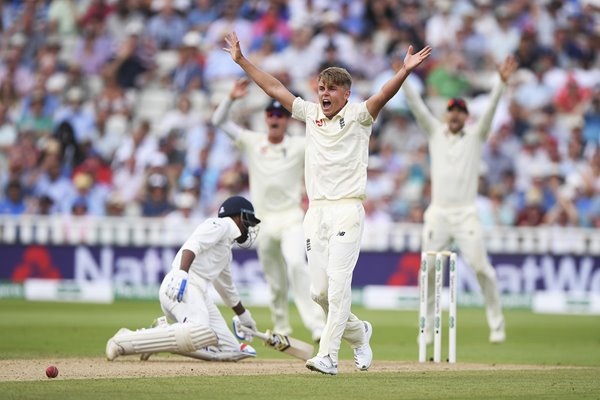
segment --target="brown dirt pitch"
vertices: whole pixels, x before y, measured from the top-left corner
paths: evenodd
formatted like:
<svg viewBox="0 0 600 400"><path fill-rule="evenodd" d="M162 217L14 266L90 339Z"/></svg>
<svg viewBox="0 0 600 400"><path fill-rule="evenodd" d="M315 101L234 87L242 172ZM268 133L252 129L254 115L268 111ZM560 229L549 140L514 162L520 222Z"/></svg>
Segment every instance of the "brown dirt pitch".
<svg viewBox="0 0 600 400"><path fill-rule="evenodd" d="M0 381L27 381L48 379L44 372L49 365L55 365L59 371L58 379L100 379L190 376L260 375L307 374L315 373L305 368L303 361L294 359L284 360L254 359L244 360L237 363L206 362L177 356L159 355L143 363L133 356L123 357L111 362L101 358L76 358L9 360L0 360ZM503 365L458 363L453 365L446 363L441 364L391 361L375 361L368 373L389 372L452 371L521 370L543 370L573 368L561 366ZM339 367L339 373L365 373L355 369L352 360L342 360Z"/></svg>

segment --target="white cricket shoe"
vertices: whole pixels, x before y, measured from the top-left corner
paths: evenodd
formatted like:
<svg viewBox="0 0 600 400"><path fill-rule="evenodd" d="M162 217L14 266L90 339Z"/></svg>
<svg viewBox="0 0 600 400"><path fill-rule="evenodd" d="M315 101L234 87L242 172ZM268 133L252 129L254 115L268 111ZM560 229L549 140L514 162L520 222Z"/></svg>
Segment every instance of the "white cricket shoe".
<svg viewBox="0 0 600 400"><path fill-rule="evenodd" d="M105 351L107 360L112 361L120 355L124 354L124 349L119 345L115 339L118 335L124 333L131 332L130 330L125 328L121 328L115 335L108 340Z"/></svg>
<svg viewBox="0 0 600 400"><path fill-rule="evenodd" d="M356 367L360 370L365 371L371 366L373 355L372 350L370 346L370 339L372 335L372 325L367 321L363 321L365 330L366 343L354 349L354 359Z"/></svg>
<svg viewBox="0 0 600 400"><path fill-rule="evenodd" d="M308 360L305 365L308 369L325 374L333 375L337 375L338 370L337 369L337 365L333 363L332 358L328 355L323 357L319 356L316 356Z"/></svg>
<svg viewBox="0 0 600 400"><path fill-rule="evenodd" d="M506 334L503 326L499 329L495 329L490 331L489 340L490 343L495 344L499 344L505 342L506 338Z"/></svg>

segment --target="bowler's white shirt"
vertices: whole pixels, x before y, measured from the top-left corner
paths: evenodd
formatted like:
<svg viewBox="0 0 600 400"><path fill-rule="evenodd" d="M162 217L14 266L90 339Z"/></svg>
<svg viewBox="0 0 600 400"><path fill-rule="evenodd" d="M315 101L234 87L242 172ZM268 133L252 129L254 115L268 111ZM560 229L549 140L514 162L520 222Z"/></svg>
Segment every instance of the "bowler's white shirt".
<svg viewBox="0 0 600 400"><path fill-rule="evenodd" d="M372 130L373 119L366 107L366 102L358 103L348 103L331 119L325 116L319 104L306 101L298 97L294 101L292 109L292 117L306 123L306 130L305 179L307 193L310 200L336 200L349 198L364 199L367 178L368 148L369 140Z"/></svg>
<svg viewBox="0 0 600 400"><path fill-rule="evenodd" d="M188 284L197 285L202 291L206 290L207 282L211 282L227 306L232 307L239 303L240 297L233 283L230 266L232 259L232 247L235 239L241 235L239 228L231 218L209 218L198 226L179 250L172 263L173 270L179 269L183 250L193 251L195 258L190 267Z"/></svg>

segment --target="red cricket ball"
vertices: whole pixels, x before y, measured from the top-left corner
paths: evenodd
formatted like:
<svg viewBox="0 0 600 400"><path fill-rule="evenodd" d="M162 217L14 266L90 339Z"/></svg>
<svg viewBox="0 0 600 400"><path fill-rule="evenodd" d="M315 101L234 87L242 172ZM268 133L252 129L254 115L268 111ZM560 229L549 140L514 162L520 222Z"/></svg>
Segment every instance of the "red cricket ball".
<svg viewBox="0 0 600 400"><path fill-rule="evenodd" d="M46 376L49 378L53 378L57 377L59 372L57 367L55 366L48 366L46 370Z"/></svg>

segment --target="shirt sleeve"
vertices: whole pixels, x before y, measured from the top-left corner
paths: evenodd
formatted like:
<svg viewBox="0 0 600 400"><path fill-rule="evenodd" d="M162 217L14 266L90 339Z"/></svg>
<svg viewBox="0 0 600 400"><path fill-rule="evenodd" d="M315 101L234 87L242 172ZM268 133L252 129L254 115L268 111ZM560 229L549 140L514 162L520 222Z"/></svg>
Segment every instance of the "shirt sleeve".
<svg viewBox="0 0 600 400"><path fill-rule="evenodd" d="M366 101L363 102L358 104L356 108L356 116L357 120L361 125L365 125L367 126L372 125L374 120L372 116L369 112L366 105Z"/></svg>
<svg viewBox="0 0 600 400"><path fill-rule="evenodd" d="M308 114L307 110L307 106L308 102L299 97L297 97L294 101L292 107L292 118L305 122Z"/></svg>
<svg viewBox="0 0 600 400"><path fill-rule="evenodd" d="M221 102L215 111L211 120L212 124L216 127L220 129L226 134L234 141L236 145L239 145L239 138L242 130L244 129L230 120L229 119L229 114L231 106L233 103L229 97L227 97Z"/></svg>
<svg viewBox="0 0 600 400"><path fill-rule="evenodd" d="M486 109L481 118L477 123L475 132L481 140L486 140L490 133L492 121L500 99L506 85L502 81L499 77L491 92L490 97L489 103Z"/></svg>
<svg viewBox="0 0 600 400"><path fill-rule="evenodd" d="M236 305L240 302L240 297L236 287L233 282L230 266L226 267L228 268L224 268L215 281L213 281L213 285L223 301L228 307L232 307Z"/></svg>
<svg viewBox="0 0 600 400"><path fill-rule="evenodd" d="M197 256L204 251L213 246L220 241L227 231L225 226L220 225L213 221L208 220L198 226L191 236L184 242L182 249L190 250Z"/></svg>
<svg viewBox="0 0 600 400"><path fill-rule="evenodd" d="M408 106L418 123L428 136L431 136L441 124L433 115L427 107L420 95L416 91L408 81L405 81L402 86Z"/></svg>

